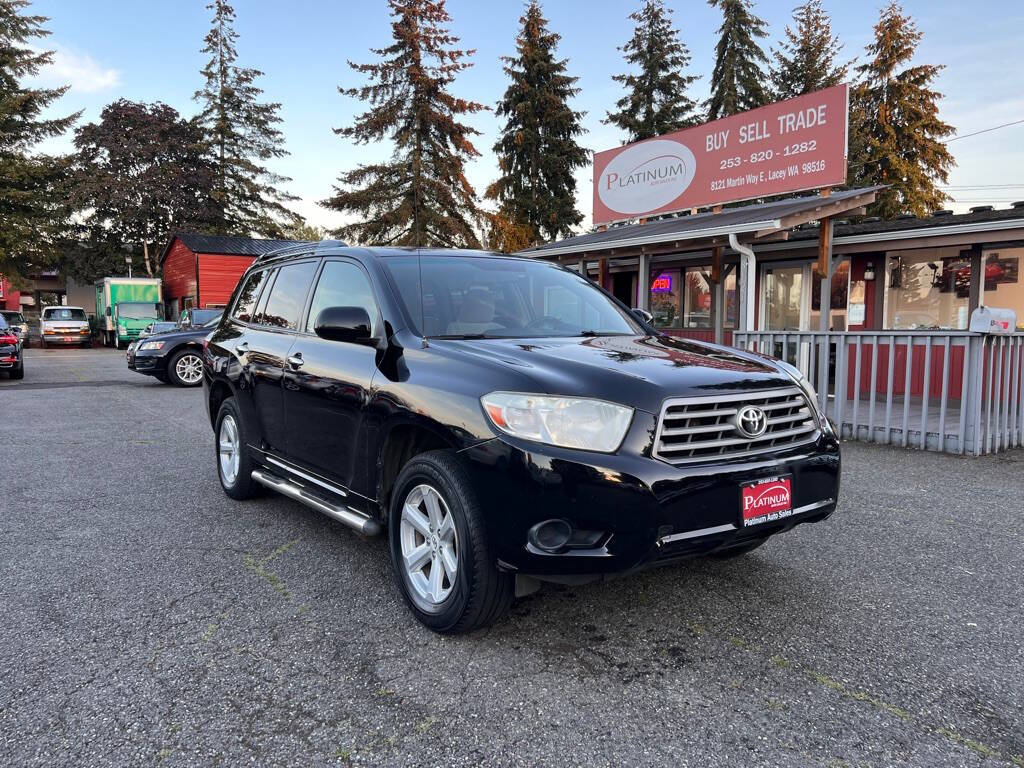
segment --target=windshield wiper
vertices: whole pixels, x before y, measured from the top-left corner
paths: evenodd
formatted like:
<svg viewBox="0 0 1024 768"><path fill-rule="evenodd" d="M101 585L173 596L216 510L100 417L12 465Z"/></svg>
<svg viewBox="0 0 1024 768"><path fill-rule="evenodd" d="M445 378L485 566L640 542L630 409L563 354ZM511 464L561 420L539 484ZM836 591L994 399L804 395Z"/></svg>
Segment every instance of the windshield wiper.
<svg viewBox="0 0 1024 768"><path fill-rule="evenodd" d="M449 340L468 340L485 339L502 338L482 333L472 333L470 334L452 334L429 336L428 339Z"/></svg>

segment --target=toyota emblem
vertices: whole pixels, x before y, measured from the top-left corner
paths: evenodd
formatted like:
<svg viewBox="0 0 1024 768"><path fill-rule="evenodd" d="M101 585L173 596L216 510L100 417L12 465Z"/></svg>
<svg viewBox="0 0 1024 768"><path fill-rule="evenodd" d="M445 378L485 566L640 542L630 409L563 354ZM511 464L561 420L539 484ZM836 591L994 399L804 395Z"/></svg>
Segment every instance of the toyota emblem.
<svg viewBox="0 0 1024 768"><path fill-rule="evenodd" d="M767 417L764 411L760 407L748 405L739 409L735 419L735 428L741 435L747 438L752 439L759 437L766 432L768 425Z"/></svg>

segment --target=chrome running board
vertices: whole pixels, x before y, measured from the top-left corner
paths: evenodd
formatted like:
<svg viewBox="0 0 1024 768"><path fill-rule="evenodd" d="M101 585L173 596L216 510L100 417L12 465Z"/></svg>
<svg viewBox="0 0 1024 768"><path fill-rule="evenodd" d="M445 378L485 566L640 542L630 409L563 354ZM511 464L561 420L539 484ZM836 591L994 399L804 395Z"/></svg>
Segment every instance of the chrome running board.
<svg viewBox="0 0 1024 768"><path fill-rule="evenodd" d="M251 476L254 481L289 498L296 500L325 515L344 524L366 536L377 536L382 530L380 523L347 507L337 505L315 495L295 484L274 474L261 470L253 470Z"/></svg>

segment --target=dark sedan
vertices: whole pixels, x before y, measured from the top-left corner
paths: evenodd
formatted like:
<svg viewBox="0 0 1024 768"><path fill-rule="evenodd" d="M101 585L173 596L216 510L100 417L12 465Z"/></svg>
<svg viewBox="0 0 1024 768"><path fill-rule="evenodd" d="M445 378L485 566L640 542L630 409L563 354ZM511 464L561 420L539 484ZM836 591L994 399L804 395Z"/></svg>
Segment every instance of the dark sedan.
<svg viewBox="0 0 1024 768"><path fill-rule="evenodd" d="M190 387L199 386L202 382L202 352L204 339L219 323L220 317L219 313L202 325L189 327L176 331L161 333L140 341L137 345L129 349L126 356L128 367L139 373L152 376L165 383L172 383L178 386Z"/></svg>

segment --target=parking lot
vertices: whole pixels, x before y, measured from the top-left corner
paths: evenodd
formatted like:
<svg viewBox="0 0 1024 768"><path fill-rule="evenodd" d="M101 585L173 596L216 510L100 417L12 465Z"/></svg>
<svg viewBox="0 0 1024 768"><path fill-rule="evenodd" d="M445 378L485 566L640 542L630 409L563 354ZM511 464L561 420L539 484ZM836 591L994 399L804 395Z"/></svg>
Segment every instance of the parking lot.
<svg viewBox="0 0 1024 768"><path fill-rule="evenodd" d="M122 352L95 350L28 350L24 381L0 380L0 606L0 764L12 766L195 765L321 765L1024 766L1024 513L1024 454L974 460L846 444L842 504L830 521L797 529L743 558L727 562L699 560L586 587L545 586L488 631L447 639L424 630L399 602L383 540L368 540L294 502L271 496L249 503L232 502L219 489L200 391L173 388L126 370Z"/></svg>

